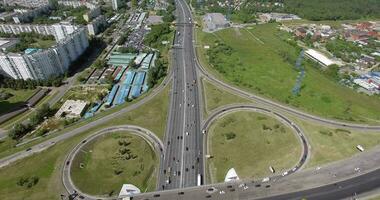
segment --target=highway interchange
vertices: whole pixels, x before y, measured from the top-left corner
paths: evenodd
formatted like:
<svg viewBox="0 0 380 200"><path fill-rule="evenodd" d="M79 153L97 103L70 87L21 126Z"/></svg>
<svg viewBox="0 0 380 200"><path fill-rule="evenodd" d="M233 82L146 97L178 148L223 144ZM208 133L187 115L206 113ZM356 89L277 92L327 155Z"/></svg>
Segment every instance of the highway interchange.
<svg viewBox="0 0 380 200"><path fill-rule="evenodd" d="M134 199L258 199L299 199L303 197L310 199L338 199L350 197L355 193L363 193L380 187L380 169L375 169L359 176L349 176L350 179L342 180L346 178L329 180L330 182L320 186L314 185L308 189L290 189L275 196L270 192L277 184L281 186L282 180L291 182L291 178L299 176L302 181L304 177L317 176L312 172L303 170L283 178L279 176L271 177L275 180L279 179L276 183L272 182L264 183L260 180L245 180L241 182L216 184L197 187L197 175L200 174L204 183L205 164L203 151L206 146L206 137L202 132L207 129L210 124L224 113L238 109L249 109L258 112L263 111L275 116L295 129L296 134L300 134L300 139L304 145L304 150L299 163L297 165L298 170L307 160L309 148L307 142L300 128L277 111L289 113L297 117L336 127L345 127L362 130L379 131L380 126L375 126L346 123L314 116L247 92L219 80L209 73L199 64L194 47L192 16L189 6L184 0L177 0L177 26L176 35L173 46L173 65L172 70L160 86L155 89L145 98L130 106L80 127L48 139L26 151L22 151L0 160L0 167L3 167L15 161L52 147L55 143L60 142L98 125L103 124L122 114L138 108L153 98L172 80L172 87L170 107L166 134L163 143L156 138L152 139L152 133L140 127L133 127L126 125L124 129L136 132L149 141L159 146L159 151L161 159L159 169L158 192L140 194L135 196ZM264 108L248 105L234 105L219 109L201 124L202 120L202 104L199 84L200 76L204 77L220 87L240 96L254 100L262 104ZM70 180L69 167L74 154L70 153L67 158L63 172L63 182L68 192L79 191ZM102 197L95 197L81 193L87 199L97 199ZM97 134L107 132L108 128L94 134L90 138ZM87 142L78 145L72 152L77 150ZM249 186L249 189L243 189L242 184ZM110 129L121 127L110 127Z"/></svg>

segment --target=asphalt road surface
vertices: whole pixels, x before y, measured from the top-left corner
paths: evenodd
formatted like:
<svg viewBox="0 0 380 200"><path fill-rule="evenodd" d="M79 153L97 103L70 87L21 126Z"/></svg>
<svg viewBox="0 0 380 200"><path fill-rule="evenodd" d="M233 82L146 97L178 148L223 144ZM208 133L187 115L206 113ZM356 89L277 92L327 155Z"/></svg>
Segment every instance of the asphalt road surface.
<svg viewBox="0 0 380 200"><path fill-rule="evenodd" d="M170 108L167 129L165 138L166 152L164 160L161 165L160 169L159 186L160 190L196 186L198 181L198 175L203 178L203 165L202 160L203 156L202 147L202 137L200 129L200 110L198 84L197 67L195 66L192 40L193 36L193 29L190 10L186 8L186 4L182 1L176 1L177 25L173 47L173 86L171 96Z"/></svg>

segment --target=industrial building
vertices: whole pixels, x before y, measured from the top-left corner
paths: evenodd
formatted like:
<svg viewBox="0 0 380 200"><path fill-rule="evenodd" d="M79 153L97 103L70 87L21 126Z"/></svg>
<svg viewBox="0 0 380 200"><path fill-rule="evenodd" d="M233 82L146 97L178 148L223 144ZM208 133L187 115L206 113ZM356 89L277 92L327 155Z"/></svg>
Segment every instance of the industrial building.
<svg viewBox="0 0 380 200"><path fill-rule="evenodd" d="M58 111L55 115L55 117L59 118L63 117L64 118L76 118L81 117L84 112L87 105L87 102L79 100L67 100Z"/></svg>
<svg viewBox="0 0 380 200"><path fill-rule="evenodd" d="M203 19L205 27L204 31L208 32L212 32L229 27L230 26L230 22L225 18L225 16L220 13L209 13L205 15Z"/></svg>
<svg viewBox="0 0 380 200"><path fill-rule="evenodd" d="M338 64L321 53L317 51L312 49L309 49L305 51L305 55L310 59L318 63L324 67L327 67L333 64Z"/></svg>
<svg viewBox="0 0 380 200"><path fill-rule="evenodd" d="M0 69L7 75L15 79L45 79L50 77L53 75L57 75L62 74L68 70L70 64L78 58L87 48L89 44L86 32L84 28L77 29L71 34L67 36L63 39L57 42L57 45L47 49L27 49L24 54L7 53L9 54L1 53L0 56Z"/></svg>

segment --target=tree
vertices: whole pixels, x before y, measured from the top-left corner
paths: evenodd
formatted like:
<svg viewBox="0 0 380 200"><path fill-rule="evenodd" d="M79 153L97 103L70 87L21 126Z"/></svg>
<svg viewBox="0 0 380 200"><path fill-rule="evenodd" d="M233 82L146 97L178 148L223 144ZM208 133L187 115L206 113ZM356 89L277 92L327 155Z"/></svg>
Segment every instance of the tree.
<svg viewBox="0 0 380 200"><path fill-rule="evenodd" d="M138 4L137 0L131 0L131 5L132 9L136 9L138 5Z"/></svg>
<svg viewBox="0 0 380 200"><path fill-rule="evenodd" d="M9 135L12 139L17 140L21 139L23 136L27 134L27 132L29 132L31 128L29 125L27 125L20 123L18 123L10 130Z"/></svg>

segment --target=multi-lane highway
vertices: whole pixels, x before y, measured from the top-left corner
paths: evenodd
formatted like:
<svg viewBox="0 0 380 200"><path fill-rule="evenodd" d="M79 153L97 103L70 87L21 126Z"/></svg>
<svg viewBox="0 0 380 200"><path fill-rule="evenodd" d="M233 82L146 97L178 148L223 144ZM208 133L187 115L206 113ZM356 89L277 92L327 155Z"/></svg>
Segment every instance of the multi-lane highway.
<svg viewBox="0 0 380 200"><path fill-rule="evenodd" d="M193 33L191 12L185 6L187 5L181 0L176 3L177 7L177 24L173 46L173 84L167 128L165 139L165 144L167 149L164 160L161 165L159 181L161 190L186 187L197 185L198 179L198 175L203 178L202 147L202 137L200 131L200 111L197 70L194 60L192 37Z"/></svg>

